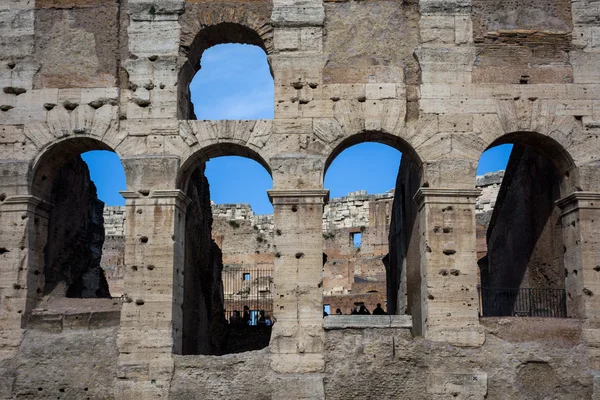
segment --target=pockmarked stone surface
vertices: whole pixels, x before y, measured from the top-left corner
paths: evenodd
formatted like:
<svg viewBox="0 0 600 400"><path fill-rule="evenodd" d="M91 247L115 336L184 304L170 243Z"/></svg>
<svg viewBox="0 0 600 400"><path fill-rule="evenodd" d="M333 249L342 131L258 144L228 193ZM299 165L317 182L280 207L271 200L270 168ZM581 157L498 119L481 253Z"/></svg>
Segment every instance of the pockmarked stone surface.
<svg viewBox="0 0 600 400"><path fill-rule="evenodd" d="M472 399L535 398L590 399L600 398L600 73L600 8L594 0L371 0L363 1L271 0L238 1L202 0L14 0L0 2L0 398L181 399L347 399L351 398ZM205 49L224 43L251 44L265 51L274 80L274 120L195 120L189 86ZM221 355L227 330L222 269L245 259L255 264L272 264L272 330L269 345L261 350ZM380 142L403 152L393 196L367 199L360 192L341 202L331 200L323 179L329 166L342 151L361 142ZM273 218L252 218L244 207L212 209L203 168L209 159L226 155L243 156L257 161L272 175ZM113 150L121 159L127 179L124 209L103 215L83 172L72 162L89 150ZM328 295L360 287L385 303L389 324L373 319L332 325L322 318ZM484 150L502 144L515 145L504 176L477 178L477 165ZM540 294L551 286L565 318L556 318ZM360 250L368 261L357 262L355 242L364 233ZM501 288L530 294L516 298L498 293ZM385 289L372 283L385 270ZM231 235L238 217L245 234Z"/></svg>

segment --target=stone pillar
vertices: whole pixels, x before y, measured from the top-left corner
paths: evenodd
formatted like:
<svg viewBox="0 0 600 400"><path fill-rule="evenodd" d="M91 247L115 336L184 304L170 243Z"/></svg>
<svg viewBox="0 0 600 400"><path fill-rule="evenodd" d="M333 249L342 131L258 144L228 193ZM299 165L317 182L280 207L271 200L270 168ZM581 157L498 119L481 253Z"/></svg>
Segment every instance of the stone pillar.
<svg viewBox="0 0 600 400"><path fill-rule="evenodd" d="M584 319L583 330L583 337L588 347L589 367L594 378L594 393L593 398L600 398L598 386L600 371L600 299L600 237L598 233L598 226L600 222L600 193L592 192L575 192L556 202L562 212L563 244L565 249L564 262L566 271L565 284L567 295L567 313L569 317Z"/></svg>
<svg viewBox="0 0 600 400"><path fill-rule="evenodd" d="M119 351L115 397L121 399L167 399L173 370L172 354L177 335L173 329L181 315L181 309L176 306L173 300L178 291L178 285L182 280L183 252L183 231L185 223L186 196L179 190L174 189L180 158L171 156L148 156L123 159L127 180L128 191L122 193L126 200L125 233L125 257L124 294L126 301L122 308L121 321L117 344Z"/></svg>
<svg viewBox="0 0 600 400"><path fill-rule="evenodd" d="M565 287L567 294L567 310L568 316L578 318L587 319L594 322L600 323L600 266L600 238L598 234L598 228L600 221L600 193L588 192L575 192L556 203L562 211L563 243L565 249L564 262L567 273L565 279Z"/></svg>
<svg viewBox="0 0 600 400"><path fill-rule="evenodd" d="M29 314L35 305L38 295L38 289L42 290L44 283L44 250L48 237L48 222L51 205L36 197L23 195L6 198L0 207L0 360L11 357L15 355L21 340L23 327Z"/></svg>
<svg viewBox="0 0 600 400"><path fill-rule="evenodd" d="M433 341L447 342L459 346L481 346L485 340L484 331L479 324L477 278L475 205L479 190L465 189L420 188L415 197L419 209L421 233L421 315L413 315L415 333Z"/></svg>
<svg viewBox="0 0 600 400"><path fill-rule="evenodd" d="M172 352L181 334L172 328L181 317L181 308L179 303L174 302L174 294L178 293L183 280L183 232L187 199L180 190L154 190L149 193L129 192L121 192L126 200L125 294L126 301L123 306L118 341L119 350L117 398L128 399L153 398L167 398L173 369Z"/></svg>
<svg viewBox="0 0 600 400"><path fill-rule="evenodd" d="M275 229L274 244L276 248L274 278L275 289L274 314L276 322L273 327L271 342L272 367L276 374L275 378L278 382L272 399L324 399L324 391L322 374L324 367L323 348L324 342L322 298L322 250L323 246L322 229L323 207L328 198L328 191L316 189L294 190L269 190L269 195L274 207L274 221Z"/></svg>

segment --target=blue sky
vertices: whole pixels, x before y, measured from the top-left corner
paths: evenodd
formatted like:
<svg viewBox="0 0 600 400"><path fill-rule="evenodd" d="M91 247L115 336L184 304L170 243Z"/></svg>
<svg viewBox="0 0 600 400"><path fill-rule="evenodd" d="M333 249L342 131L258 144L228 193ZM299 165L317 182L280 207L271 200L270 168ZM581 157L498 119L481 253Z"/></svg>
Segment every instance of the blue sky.
<svg viewBox="0 0 600 400"><path fill-rule="evenodd" d="M197 119L272 119L274 114L274 87L265 53L255 45L218 45L205 51L201 61L201 68L191 83L192 100ZM369 193L382 193L394 187L401 157L401 153L391 147L376 143L363 143L345 150L333 161L325 177L325 188L329 189L331 197L341 197L352 191L365 190ZM208 161L206 171L211 191L211 199L217 203L250 203L257 214L265 214L274 212L265 192L272 187L271 178L265 169L255 161L239 157L220 157ZM92 179L96 184L99 198L109 205L124 205L124 200L118 192L126 189L124 172L117 154L105 151L86 152L83 157L89 166ZM504 169L512 146L504 145L488 150L481 158L477 174Z"/></svg>

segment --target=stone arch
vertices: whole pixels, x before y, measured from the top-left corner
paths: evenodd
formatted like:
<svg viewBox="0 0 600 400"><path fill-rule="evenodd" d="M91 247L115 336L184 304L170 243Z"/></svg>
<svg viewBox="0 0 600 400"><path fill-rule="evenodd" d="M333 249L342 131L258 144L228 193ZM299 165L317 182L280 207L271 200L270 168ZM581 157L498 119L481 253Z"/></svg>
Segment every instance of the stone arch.
<svg viewBox="0 0 600 400"><path fill-rule="evenodd" d="M530 131L522 131L520 132L513 132L505 134L497 138L485 148L486 150L502 144L516 144L535 149L551 161L558 172L562 175L567 174L576 167L575 161L567 149L553 137L536 132Z"/></svg>
<svg viewBox="0 0 600 400"><path fill-rule="evenodd" d="M225 324L225 305L223 275L223 241L213 237L213 217L208 180L204 174L206 162L214 158L225 156L240 156L258 162L271 176L271 168L262 155L248 146L245 141L233 141L203 140L204 146L185 156L177 177L177 188L185 194L187 204L183 218L176 221L176 231L181 232L182 242L182 259L178 259L180 266L174 270L173 313L174 352L178 354L199 354L222 355L231 350L227 332L234 334L232 326L237 324ZM268 329L268 337L264 337L260 343L267 346L270 333ZM244 230L236 221L232 226Z"/></svg>
<svg viewBox="0 0 600 400"><path fill-rule="evenodd" d="M566 301L560 290L566 289L570 297L580 286L581 276L569 273L568 245L565 239L564 215L557 202L577 189L577 167L574 159L567 148L557 140L558 130L554 129L547 134L534 131L514 131L499 136L486 145L488 149L503 144L514 144L493 209L487 216L479 215L477 228L485 238L486 247L478 250L486 255L478 260L481 277L483 316L501 316L516 313L528 312L535 316L574 316L570 301ZM535 299L540 298L540 293L545 294L542 302L532 300L528 303L522 302L523 288L531 291L528 298ZM526 306L528 310L517 310ZM499 288L507 289L503 293Z"/></svg>
<svg viewBox="0 0 600 400"><path fill-rule="evenodd" d="M89 151L98 150L105 150L117 153L110 145L94 137L88 136L80 136L78 137L68 137L57 140L50 143L43 149L31 163L28 180L30 193L40 199L45 200L52 186L53 179L65 162L74 157Z"/></svg>
<svg viewBox="0 0 600 400"><path fill-rule="evenodd" d="M552 161L561 175L565 175L578 166L595 161L589 149L589 140L594 138L586 137L580 117L559 110L560 106L555 100L534 98L524 99L515 96L515 99L504 99L496 101L497 114L473 114L473 130L479 139L481 152L500 144L515 143L538 149L545 156ZM576 181L572 185L577 186Z"/></svg>
<svg viewBox="0 0 600 400"><path fill-rule="evenodd" d="M268 17L238 8L233 8L228 12L223 12L216 10L203 14L201 18L184 25L180 47L180 57L185 60L179 71L178 82L178 111L179 119L185 120L190 119L195 119L191 102L189 86L194 76L200 68L200 60L205 50L219 44L233 43L255 45L261 48L267 55L273 52L273 28Z"/></svg>
<svg viewBox="0 0 600 400"><path fill-rule="evenodd" d="M250 159L259 163L272 176L271 167L264 157L259 152L244 144L240 143L225 141L215 141L185 156L182 160L182 164L179 170L177 178L177 188L185 192L189 183L190 176L199 165L208 161L212 158L227 156L238 156Z"/></svg>
<svg viewBox="0 0 600 400"><path fill-rule="evenodd" d="M29 255L27 259L27 299L24 320L42 296L51 294L50 298L59 297L110 298L109 286L100 266L100 258L104 241L103 212L104 203L97 199L96 189L87 172L87 167L81 158L75 158L83 153L94 150L104 150L115 152L112 146L103 140L103 130L91 130L86 134L74 135L70 133L74 125L68 125L62 130L52 129L52 124L28 126L28 132L45 132L47 136L32 136L34 141L43 137L56 137L42 146L36 157L30 163L28 173L28 191L31 199L33 222L27 232L29 243ZM63 136L56 134L62 132Z"/></svg>
<svg viewBox="0 0 600 400"><path fill-rule="evenodd" d="M335 158L345 150L360 143L373 142L384 144L399 150L403 154L403 159L396 182L396 188L390 217L389 246L389 252L382 261L386 269L386 283L388 311L392 314L404 314L405 310L412 314L414 319L420 320L422 312L421 307L421 272L419 248L420 242L419 210L414 198L419 188L422 184L423 174L423 160L405 138L381 131L366 131L343 138L333 142L334 144L324 164L322 179L324 180L327 170Z"/></svg>
<svg viewBox="0 0 600 400"><path fill-rule="evenodd" d="M394 135L384 131L364 131L333 141L330 145L330 149L323 167L322 178L323 182L328 169L337 156L347 149L358 144L369 142L381 143L387 145L400 151L403 155L408 157L415 165L421 168L422 160L416 151L408 141L399 136Z"/></svg>
<svg viewBox="0 0 600 400"><path fill-rule="evenodd" d="M577 175L573 173L577 166L568 149L553 137L533 131L518 131L507 133L495 138L492 142L487 145L484 151L503 144L513 144L529 148L534 149L551 162L560 178L561 190L561 194L563 197L570 193L578 185L577 180Z"/></svg>

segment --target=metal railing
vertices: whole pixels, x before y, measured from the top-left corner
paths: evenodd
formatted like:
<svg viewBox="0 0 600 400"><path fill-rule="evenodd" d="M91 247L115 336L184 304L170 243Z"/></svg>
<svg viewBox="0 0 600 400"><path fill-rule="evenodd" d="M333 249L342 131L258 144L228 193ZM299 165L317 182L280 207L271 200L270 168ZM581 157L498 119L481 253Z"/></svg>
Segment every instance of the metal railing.
<svg viewBox="0 0 600 400"><path fill-rule="evenodd" d="M222 277L223 281L225 317L229 324L234 326L237 325L253 326L262 325L270 326L273 322L272 311L273 313L273 295L274 289L272 276L274 271L269 268L265 269L251 268L247 269L237 268L228 268L223 270Z"/></svg>
<svg viewBox="0 0 600 400"><path fill-rule="evenodd" d="M487 317L511 316L530 317L542 317L567 318L566 293L565 289L511 288L479 288L482 311L482 316Z"/></svg>

